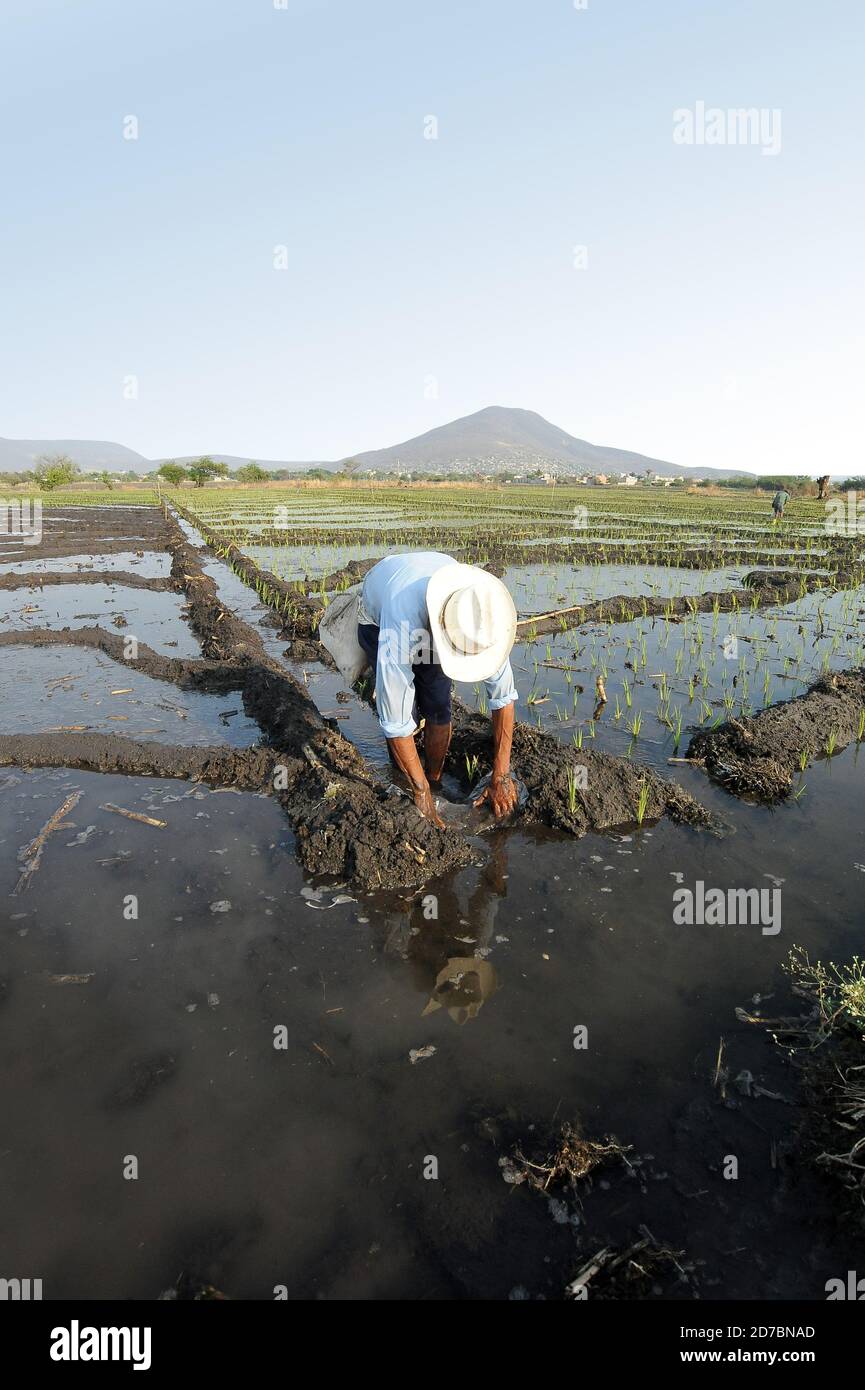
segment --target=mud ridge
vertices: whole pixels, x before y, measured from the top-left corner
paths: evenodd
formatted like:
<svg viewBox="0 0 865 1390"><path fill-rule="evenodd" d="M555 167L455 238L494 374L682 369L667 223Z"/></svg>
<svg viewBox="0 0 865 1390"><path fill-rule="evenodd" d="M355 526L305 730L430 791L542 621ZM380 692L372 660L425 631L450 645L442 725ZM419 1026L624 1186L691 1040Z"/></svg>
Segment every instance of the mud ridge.
<svg viewBox="0 0 865 1390"><path fill-rule="evenodd" d="M0 646L77 646L100 651L129 669L141 672L155 679L172 683L182 689L218 694L243 688L247 677L247 671L241 666L213 661L167 657L157 652L141 641L137 642L137 657L127 657L125 653L128 637L95 626L72 629L29 629L0 633Z"/></svg>
<svg viewBox="0 0 865 1390"><path fill-rule="evenodd" d="M641 791L647 792L643 821L656 821L666 815L676 822L720 831L721 826L707 809L678 784L664 780L646 766L602 752L567 748L555 737L518 721L515 726L512 754L512 770L526 784L529 799L517 818L525 823L539 823L576 836L631 827L637 823ZM448 757L447 769L466 783L466 759L477 755L480 777L490 770L493 750L490 721L454 698L454 734ZM584 767L586 790L576 790L571 811L568 773Z"/></svg>
<svg viewBox="0 0 865 1390"><path fill-rule="evenodd" d="M223 787L236 787L246 790L270 790L276 756L273 751L259 747L244 749L225 747L185 747L135 740L111 734L77 732L0 735L0 765L27 768L64 767L93 772L182 779Z"/></svg>
<svg viewBox="0 0 865 1390"><path fill-rule="evenodd" d="M833 735L832 751L839 751L860 737L860 720L865 709L865 669L854 669L821 677L805 694L767 708L754 716L726 722L716 729L698 732L690 741L687 757L703 764L711 777L734 795L769 804L780 801L788 795L803 761L827 756Z"/></svg>
<svg viewBox="0 0 865 1390"><path fill-rule="evenodd" d="M140 589L148 589L155 592L177 592L181 586L171 577L147 578L141 575L125 571L101 571L83 570L79 571L47 572L0 575L0 590L32 589L37 590L50 586L74 584L101 584Z"/></svg>

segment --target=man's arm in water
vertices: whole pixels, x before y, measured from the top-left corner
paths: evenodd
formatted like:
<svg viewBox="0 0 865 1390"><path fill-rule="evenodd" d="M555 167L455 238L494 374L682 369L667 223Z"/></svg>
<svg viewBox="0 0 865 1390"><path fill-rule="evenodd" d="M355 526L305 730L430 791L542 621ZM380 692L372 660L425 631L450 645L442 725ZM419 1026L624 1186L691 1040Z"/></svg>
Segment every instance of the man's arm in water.
<svg viewBox="0 0 865 1390"><path fill-rule="evenodd" d="M397 765L407 778L412 788L415 804L424 816L440 828L444 828L444 823L437 813L433 796L418 754L413 735L397 737L388 737L387 742L393 758Z"/></svg>
<svg viewBox="0 0 865 1390"><path fill-rule="evenodd" d="M516 807L518 798L516 787L510 774L510 762L514 724L514 704L510 703L492 712L493 764L490 784L473 803L476 807L487 801L497 819L510 814ZM387 742L395 762L410 782L418 809L436 825L443 828L444 823L436 812L434 799L417 751L414 736L388 738ZM450 726L441 726L442 735L447 728L449 741Z"/></svg>
<svg viewBox="0 0 865 1390"><path fill-rule="evenodd" d="M518 798L516 786L510 773L510 763L515 719L513 702L491 711L493 740L493 764L490 784L473 804L478 807L487 801L497 819L510 814L516 807Z"/></svg>

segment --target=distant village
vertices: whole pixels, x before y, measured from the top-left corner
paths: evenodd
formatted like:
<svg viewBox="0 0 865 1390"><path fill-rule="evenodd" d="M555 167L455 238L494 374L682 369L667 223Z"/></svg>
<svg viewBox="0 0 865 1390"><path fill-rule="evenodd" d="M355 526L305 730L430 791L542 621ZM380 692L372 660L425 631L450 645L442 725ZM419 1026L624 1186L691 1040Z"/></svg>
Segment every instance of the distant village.
<svg viewBox="0 0 865 1390"><path fill-rule="evenodd" d="M475 481L524 487L529 486L583 485L590 486L635 487L639 485L667 487L672 485L701 483L702 479L679 475L674 477L661 475L649 470L639 473L591 473L551 472L540 470L529 472L512 472L505 470L483 472L476 468L456 465L448 470L447 477L461 477ZM387 470L366 469L357 471L354 476L369 479L403 479L407 481L430 480L445 476L430 470L404 470L396 468Z"/></svg>

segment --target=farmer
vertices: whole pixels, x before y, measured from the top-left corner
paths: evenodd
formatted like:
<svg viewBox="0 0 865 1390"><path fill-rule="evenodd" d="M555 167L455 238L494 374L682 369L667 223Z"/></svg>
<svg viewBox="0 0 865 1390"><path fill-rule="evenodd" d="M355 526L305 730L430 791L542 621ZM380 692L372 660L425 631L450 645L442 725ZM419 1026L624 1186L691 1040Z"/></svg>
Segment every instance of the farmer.
<svg viewBox="0 0 865 1390"><path fill-rule="evenodd" d="M773 521L783 518L785 507L791 495L781 486L774 496L772 501Z"/></svg>
<svg viewBox="0 0 865 1390"><path fill-rule="evenodd" d="M319 637L350 684L369 666L375 671L377 710L392 760L411 783L415 803L425 817L442 827L429 783L439 783L451 738L451 681L484 682L492 722L493 766L490 784L474 804L488 803L498 819L510 813L517 805L517 789L509 773L516 695L509 656L516 634L516 611L510 593L501 581L478 567L463 564L435 551L392 555L378 562L366 575L360 595L347 595L330 604L319 626ZM421 717L424 721L424 771L413 736Z"/></svg>

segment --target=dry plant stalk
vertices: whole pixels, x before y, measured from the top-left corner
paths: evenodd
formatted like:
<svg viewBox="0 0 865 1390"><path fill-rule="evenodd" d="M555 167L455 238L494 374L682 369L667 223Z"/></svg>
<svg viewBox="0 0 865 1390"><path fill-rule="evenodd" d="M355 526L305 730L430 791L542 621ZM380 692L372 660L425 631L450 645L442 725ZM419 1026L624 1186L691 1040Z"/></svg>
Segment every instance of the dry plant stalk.
<svg viewBox="0 0 865 1390"><path fill-rule="evenodd" d="M110 803L105 803L100 805L100 809L118 814L131 820L158 828L166 828L168 823L162 820L139 813L133 812Z"/></svg>
<svg viewBox="0 0 865 1390"><path fill-rule="evenodd" d="M48 838L62 823L68 813L76 806L82 795L81 790L70 794L44 825L33 841L19 851L19 861L23 866L23 870L12 894L17 895L27 890L33 877L39 868L44 847Z"/></svg>

